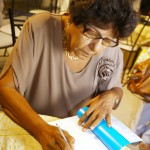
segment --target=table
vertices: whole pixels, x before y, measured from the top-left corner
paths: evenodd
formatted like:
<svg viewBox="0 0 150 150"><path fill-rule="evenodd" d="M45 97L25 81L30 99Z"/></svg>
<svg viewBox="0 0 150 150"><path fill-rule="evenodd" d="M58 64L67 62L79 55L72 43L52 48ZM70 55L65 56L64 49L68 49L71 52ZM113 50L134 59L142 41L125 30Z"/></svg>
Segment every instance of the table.
<svg viewBox="0 0 150 150"><path fill-rule="evenodd" d="M12 121L4 112L0 111L0 150L42 150L42 148L39 142L34 138L25 130ZM39 116L44 119L46 122L55 121L53 120L58 120L58 118L49 116L41 115Z"/></svg>
<svg viewBox="0 0 150 150"><path fill-rule="evenodd" d="M11 26L12 25L8 24L6 25L2 25L4 26L0 27L0 31L2 31L4 33L9 34L7 35L12 35ZM20 31L16 26L15 29L15 33L18 38L18 35L19 37Z"/></svg>
<svg viewBox="0 0 150 150"><path fill-rule="evenodd" d="M39 142L34 138L25 130L21 127L19 126L10 119L4 112L0 111L0 150L42 150L42 148ZM41 118L47 122L58 120L59 118L44 115L40 115ZM138 145L131 144L131 145L125 148L124 150L139 150L138 147Z"/></svg>

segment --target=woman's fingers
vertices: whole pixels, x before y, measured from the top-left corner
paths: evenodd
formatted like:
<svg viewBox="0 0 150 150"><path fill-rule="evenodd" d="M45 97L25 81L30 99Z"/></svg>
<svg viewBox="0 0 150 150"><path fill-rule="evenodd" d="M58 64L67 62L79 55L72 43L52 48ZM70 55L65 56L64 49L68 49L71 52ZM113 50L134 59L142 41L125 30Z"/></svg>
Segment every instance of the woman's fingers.
<svg viewBox="0 0 150 150"><path fill-rule="evenodd" d="M73 150L74 148L74 146L73 146L75 142L75 140L67 131L63 130L62 131L67 140L67 141L63 138L58 129L55 127L53 131L54 135L53 134L53 138L51 138L50 143L49 141L48 147L53 150L53 149L55 150L57 149L60 150L58 149L63 150Z"/></svg>
<svg viewBox="0 0 150 150"><path fill-rule="evenodd" d="M58 144L58 143L55 142L55 144L53 140L53 143L51 139L49 144L45 144L47 145L42 148L45 150L50 150L48 149L55 150L61 150L61 148Z"/></svg>
<svg viewBox="0 0 150 150"><path fill-rule="evenodd" d="M61 148L59 149L66 149L64 148L68 147L67 142L60 136L62 135L57 135L56 137L56 141L57 145Z"/></svg>
<svg viewBox="0 0 150 150"><path fill-rule="evenodd" d="M101 122L104 117L104 115L103 114L99 114L97 118L90 127L91 131L92 130L97 126L98 126L100 122Z"/></svg>
<svg viewBox="0 0 150 150"><path fill-rule="evenodd" d="M105 118L107 123L108 127L111 127L111 118L110 114L107 114Z"/></svg>
<svg viewBox="0 0 150 150"><path fill-rule="evenodd" d="M91 111L89 111L85 112L85 113L81 119L79 121L80 126L83 122L84 123L83 127L83 131L86 131L87 128L90 128L92 130L98 125L105 116L106 112L101 112L98 108L97 110L91 109Z"/></svg>
<svg viewBox="0 0 150 150"><path fill-rule="evenodd" d="M85 112L83 116L81 117L79 121L79 125L83 124L83 131L87 131L85 130L89 128L92 130L101 122L103 118L105 118L108 126L109 128L111 125L111 117L110 113L111 115L111 111L108 107L104 107L106 108L103 108L95 110L93 108L93 111Z"/></svg>
<svg viewBox="0 0 150 150"><path fill-rule="evenodd" d="M75 139L66 131L65 130L63 131L68 141L69 145L73 150L74 147Z"/></svg>
<svg viewBox="0 0 150 150"><path fill-rule="evenodd" d="M97 117L97 115L92 114L87 121L83 126L83 131L87 131L85 130L92 127L91 126L93 123L93 121L94 123Z"/></svg>
<svg viewBox="0 0 150 150"><path fill-rule="evenodd" d="M67 131L63 131L64 134L67 140L67 142L64 140L62 136L58 134L57 136L56 134L56 142L55 147L59 148L56 146L58 145L61 150L73 150L74 145L73 147L73 145L75 141L73 137L69 135L69 133Z"/></svg>
<svg viewBox="0 0 150 150"><path fill-rule="evenodd" d="M88 109L79 120L78 124L81 125L82 123L86 123L86 121L90 119L91 114L92 114L95 108L96 107L89 107Z"/></svg>

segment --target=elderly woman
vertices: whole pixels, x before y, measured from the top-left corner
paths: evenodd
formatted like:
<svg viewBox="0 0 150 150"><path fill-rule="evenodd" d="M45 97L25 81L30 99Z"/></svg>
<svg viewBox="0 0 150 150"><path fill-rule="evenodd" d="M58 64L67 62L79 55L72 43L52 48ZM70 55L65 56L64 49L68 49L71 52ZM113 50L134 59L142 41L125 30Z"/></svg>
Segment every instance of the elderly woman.
<svg viewBox="0 0 150 150"><path fill-rule="evenodd" d="M123 59L122 54L118 46L118 42L119 38L124 38L129 36L134 29L138 21L138 15L133 9L131 0L73 0L70 5L69 10L69 14L61 15L57 15L46 13L33 16L26 21L21 33L14 47L13 51L6 64L1 74L0 81L0 103L2 106L3 110L8 116L34 136L41 144L44 150L69 149L56 127L49 125L40 118L37 114L42 114L49 115L61 118L71 116L76 114L77 109L86 106L90 107L83 117L78 121L81 125L88 116L88 121L83 125L83 130L95 128L104 116L109 127L111 125L111 121L110 117L112 109L117 107L122 97L122 89L120 81L120 78L123 66ZM67 138L71 145L73 145L74 141L73 137L64 131Z"/></svg>

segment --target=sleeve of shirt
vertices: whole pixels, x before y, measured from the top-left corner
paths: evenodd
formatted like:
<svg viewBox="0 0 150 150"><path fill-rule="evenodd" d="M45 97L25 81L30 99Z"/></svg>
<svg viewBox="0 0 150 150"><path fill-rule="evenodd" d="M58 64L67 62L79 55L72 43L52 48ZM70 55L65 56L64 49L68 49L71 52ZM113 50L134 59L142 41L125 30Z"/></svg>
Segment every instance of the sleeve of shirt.
<svg viewBox="0 0 150 150"><path fill-rule="evenodd" d="M36 67L41 66L41 61L44 60L44 56L45 56L49 55L47 54L50 50L53 40L49 41L52 36L51 31L50 29L54 29L57 20L55 18L51 19L51 14L49 13L40 13L42 14L34 15L31 17L25 22L23 27L18 38L10 56L9 57L0 75L0 79L4 75L9 68L12 67L13 69L14 82L17 90L23 95L24 95L26 90L30 83L31 85L33 81L33 80L38 68ZM44 64L45 60L43 63Z"/></svg>
<svg viewBox="0 0 150 150"><path fill-rule="evenodd" d="M19 37L14 47L14 54L12 62L12 66L14 71L14 79L16 87L20 92L23 95L26 88L29 80L30 78L30 73L32 69L34 54L34 49L33 38L34 40L33 34L32 27L29 21L26 21L21 32Z"/></svg>
<svg viewBox="0 0 150 150"><path fill-rule="evenodd" d="M10 67L14 68L13 69L14 80L16 88L19 92L23 95L27 86L28 82L30 78L30 73L32 69L34 52L34 46L33 42L34 38L33 35L32 26L28 19L24 25L22 29L18 39L17 40L11 53L5 64L3 69L0 75L0 78L5 74Z"/></svg>
<svg viewBox="0 0 150 150"><path fill-rule="evenodd" d="M109 90L114 87L118 87L122 88L121 80L121 76L123 68L123 55L121 51L118 55L118 60L116 65L116 69L113 75L107 84L107 90Z"/></svg>

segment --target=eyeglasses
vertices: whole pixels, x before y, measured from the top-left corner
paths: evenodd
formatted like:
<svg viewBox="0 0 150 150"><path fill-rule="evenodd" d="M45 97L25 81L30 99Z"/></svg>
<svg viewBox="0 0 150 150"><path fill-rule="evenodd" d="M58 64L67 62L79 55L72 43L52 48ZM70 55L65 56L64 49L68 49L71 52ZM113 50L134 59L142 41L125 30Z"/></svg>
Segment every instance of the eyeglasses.
<svg viewBox="0 0 150 150"><path fill-rule="evenodd" d="M93 30L89 28L88 29L86 25L83 26L83 31L82 32L87 38L94 39L102 39L102 44L105 46L110 47L114 47L118 45L118 40L115 41L111 39L104 37L102 37L100 33Z"/></svg>

